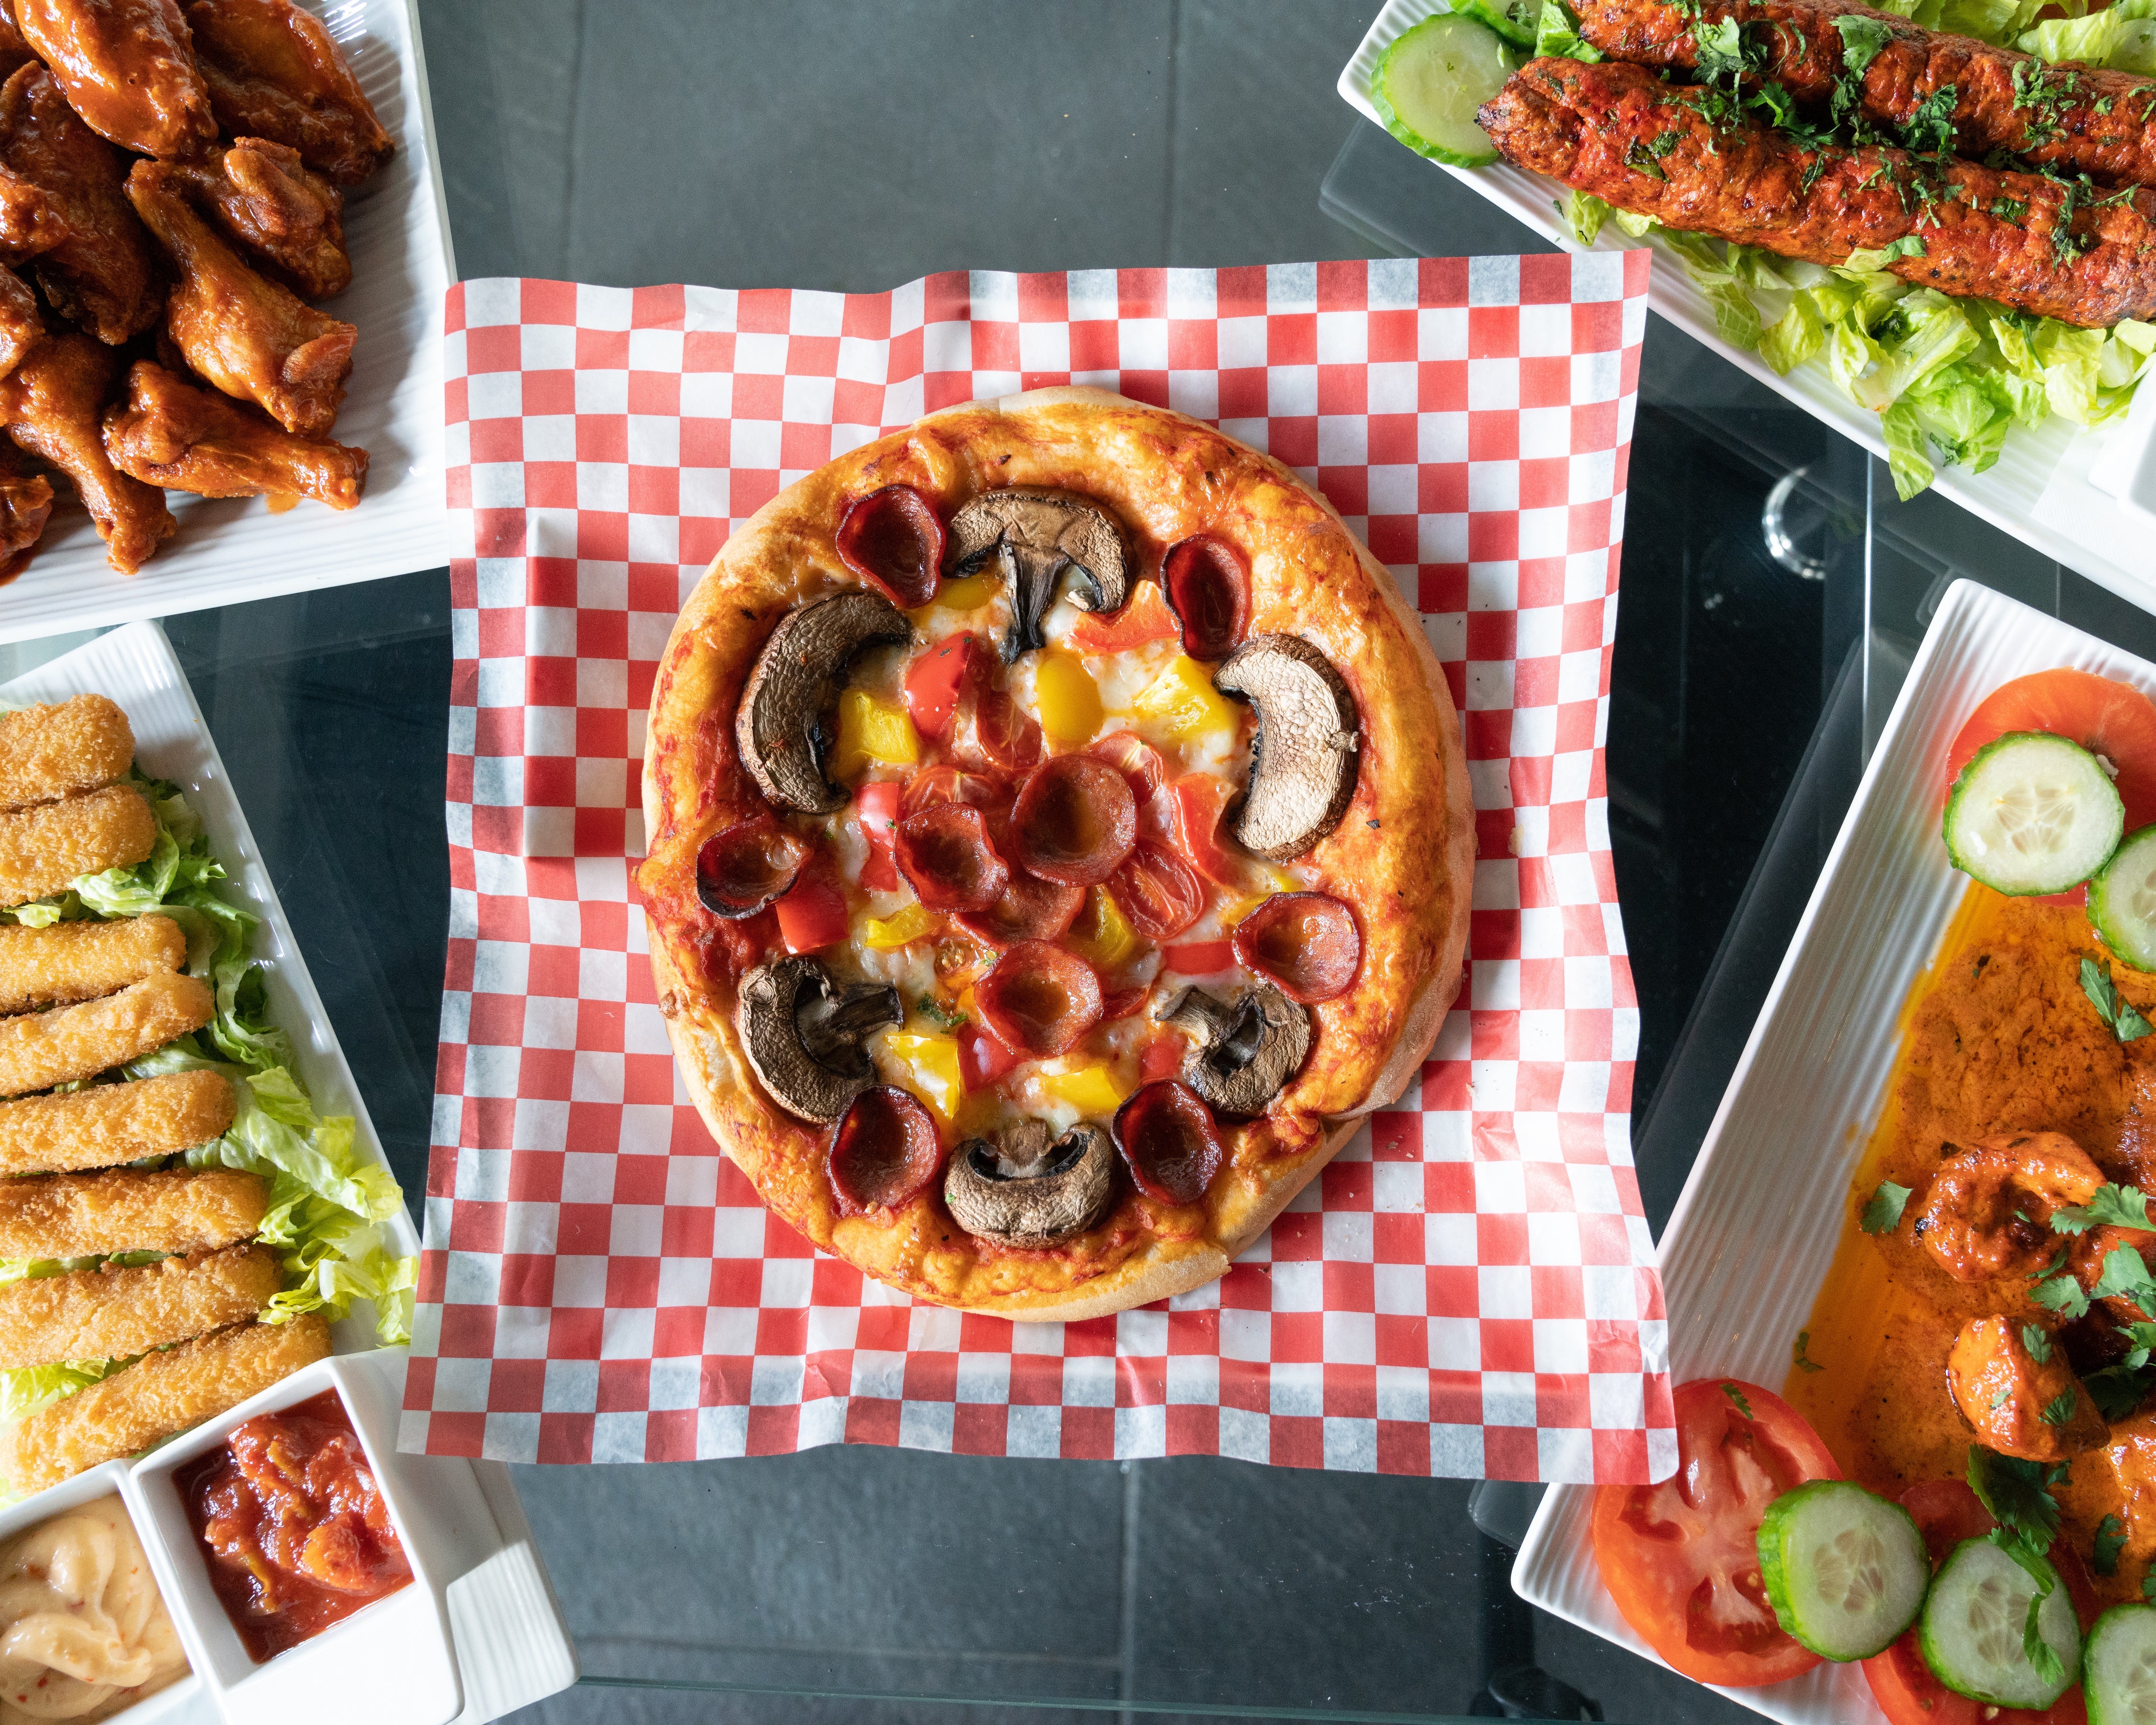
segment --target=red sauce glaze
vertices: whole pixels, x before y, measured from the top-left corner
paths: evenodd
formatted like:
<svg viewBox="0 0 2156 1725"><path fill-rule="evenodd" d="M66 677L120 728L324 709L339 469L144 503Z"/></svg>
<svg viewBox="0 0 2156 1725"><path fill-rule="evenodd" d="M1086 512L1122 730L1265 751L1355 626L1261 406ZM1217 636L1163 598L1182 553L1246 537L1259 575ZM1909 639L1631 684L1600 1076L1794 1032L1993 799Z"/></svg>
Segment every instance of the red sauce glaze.
<svg viewBox="0 0 2156 1725"><path fill-rule="evenodd" d="M204 1553L212 1584L250 1658L260 1664L314 1636L364 1606L408 1584L413 1577L361 1445L336 1393L330 1390L293 1407L248 1420L234 1430L226 1445L177 1471L174 1478Z"/></svg>

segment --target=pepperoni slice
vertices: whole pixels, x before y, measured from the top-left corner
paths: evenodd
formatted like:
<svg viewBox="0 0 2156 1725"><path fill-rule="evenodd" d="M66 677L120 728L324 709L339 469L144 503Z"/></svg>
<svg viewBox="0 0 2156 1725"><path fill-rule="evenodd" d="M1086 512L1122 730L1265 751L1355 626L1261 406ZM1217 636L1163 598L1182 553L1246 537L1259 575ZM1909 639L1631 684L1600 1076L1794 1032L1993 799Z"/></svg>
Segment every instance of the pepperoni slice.
<svg viewBox="0 0 2156 1725"><path fill-rule="evenodd" d="M855 499L846 507L835 535L836 550L847 567L904 610L927 605L937 590L945 543L944 526L927 499L912 486L892 484Z"/></svg>
<svg viewBox="0 0 2156 1725"><path fill-rule="evenodd" d="M1000 897L983 913L962 915L956 920L967 932L999 952L1026 941L1055 941L1068 932L1086 905L1086 889L1045 881L1020 869L1014 870Z"/></svg>
<svg viewBox="0 0 2156 1725"><path fill-rule="evenodd" d="M907 816L895 830L896 864L926 907L937 911L975 911L987 909L1002 895L1009 876L1009 865L997 851L981 809L968 804L947 803Z"/></svg>
<svg viewBox="0 0 2156 1725"><path fill-rule="evenodd" d="M1306 1005L1333 999L1350 987L1360 967L1363 942L1353 913L1346 904L1326 893L1301 892L1270 896L1237 927L1233 936L1234 955L1244 966L1274 982L1292 1001Z"/></svg>
<svg viewBox="0 0 2156 1725"><path fill-rule="evenodd" d="M811 850L808 844L766 813L732 826L706 839L699 850L695 867L698 901L716 916L730 919L752 915L788 891L798 879Z"/></svg>
<svg viewBox="0 0 2156 1725"><path fill-rule="evenodd" d="M900 1208L920 1194L936 1178L942 1157L935 1122L921 1103L905 1090L880 1085L865 1090L854 1099L833 1135L827 1162L829 1183L842 1215L852 1216Z"/></svg>
<svg viewBox="0 0 2156 1725"><path fill-rule="evenodd" d="M1038 768L1021 785L1011 819L1013 850L1020 865L1038 877L1067 886L1090 886L1106 881L1132 850L1136 839L1137 804L1127 782L1116 768L1086 754L1056 757Z"/></svg>
<svg viewBox="0 0 2156 1725"><path fill-rule="evenodd" d="M901 820L926 809L944 804L963 803L988 809L1006 795L995 779L947 765L938 765L921 769L907 781L898 812Z"/></svg>
<svg viewBox="0 0 2156 1725"><path fill-rule="evenodd" d="M1086 752L1109 763L1122 773L1136 799L1142 804L1152 795L1166 778L1166 766L1162 756L1133 732L1121 730L1094 743Z"/></svg>
<svg viewBox="0 0 2156 1725"><path fill-rule="evenodd" d="M975 987L975 1001L988 1027L1009 1048L1033 1057L1049 1057L1065 1052L1101 1019L1103 1001L1097 975L1086 962L1043 941L1028 940L1012 946Z"/></svg>
<svg viewBox="0 0 2156 1725"><path fill-rule="evenodd" d="M984 639L968 632L952 635L930 646L907 670L903 684L906 703L918 732L939 742L948 737L956 708L963 693L983 682L993 660Z"/></svg>
<svg viewBox="0 0 2156 1725"><path fill-rule="evenodd" d="M1165 1080L1144 1086L1123 1105L1114 1118L1112 1137L1139 1191L1158 1202L1178 1207L1195 1204L1204 1196L1225 1158L1225 1149L1211 1112L1195 1092L1178 1081Z"/></svg>
<svg viewBox="0 0 2156 1725"><path fill-rule="evenodd" d="M1123 912L1140 934L1157 942L1170 940L1190 927L1204 911L1206 896L1205 886L1188 864L1167 847L1142 839L1111 877L1109 888Z"/></svg>
<svg viewBox="0 0 2156 1725"><path fill-rule="evenodd" d="M1240 551L1226 542L1206 534L1182 540L1169 548L1162 563L1162 578L1169 603L1180 623L1184 650L1193 660L1222 660L1243 640L1248 627L1250 571Z"/></svg>

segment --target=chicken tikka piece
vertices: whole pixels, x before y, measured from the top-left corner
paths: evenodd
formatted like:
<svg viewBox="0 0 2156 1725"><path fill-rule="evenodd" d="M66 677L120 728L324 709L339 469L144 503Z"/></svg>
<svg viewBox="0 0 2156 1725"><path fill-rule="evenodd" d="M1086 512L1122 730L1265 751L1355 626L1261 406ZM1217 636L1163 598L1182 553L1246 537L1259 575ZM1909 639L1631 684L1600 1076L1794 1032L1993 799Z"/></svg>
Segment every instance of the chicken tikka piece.
<svg viewBox="0 0 2156 1725"><path fill-rule="evenodd" d="M141 361L129 372L127 403L107 410L102 427L106 453L118 470L146 484L208 496L228 497L267 494L307 496L342 511L357 506L363 491L369 457L367 450L285 432L253 408L198 388L151 361Z"/></svg>
<svg viewBox="0 0 2156 1725"><path fill-rule="evenodd" d="M120 362L116 354L87 336L70 331L41 341L0 386L0 423L17 445L70 479L108 547L109 562L122 573L135 573L177 526L160 490L117 470L105 453L100 418Z"/></svg>
<svg viewBox="0 0 2156 1725"><path fill-rule="evenodd" d="M216 155L170 167L170 179L223 234L248 252L264 273L310 300L331 297L349 286L352 269L343 237L341 193L331 182L307 167L296 151L272 140L242 137Z"/></svg>
<svg viewBox="0 0 2156 1725"><path fill-rule="evenodd" d="M2102 1414L2066 1358L2065 1350L2046 1328L2006 1315L1972 1319L1961 1328L1948 1353L1947 1369L1950 1394L1980 1442L1998 1453L2049 1463L2059 1461L2109 1441L2109 1430Z"/></svg>
<svg viewBox="0 0 2156 1725"><path fill-rule="evenodd" d="M318 18L288 0L188 0L185 18L193 33L196 55L218 125L228 136L267 138L295 148L309 166L344 187L363 182L388 160L395 147L338 46Z"/></svg>
<svg viewBox="0 0 2156 1725"><path fill-rule="evenodd" d="M305 305L286 289L255 271L210 228L182 195L166 164L138 161L127 182L127 195L149 228L170 254L179 275L168 300L166 328L191 369L227 394L256 403L288 431L317 437L333 427L350 370L357 328Z"/></svg>
<svg viewBox="0 0 2156 1725"><path fill-rule="evenodd" d="M74 110L98 134L128 149L157 157L186 156L214 141L218 130L204 80L195 62L190 32L174 0L13 0L16 24L23 41L47 65Z"/></svg>

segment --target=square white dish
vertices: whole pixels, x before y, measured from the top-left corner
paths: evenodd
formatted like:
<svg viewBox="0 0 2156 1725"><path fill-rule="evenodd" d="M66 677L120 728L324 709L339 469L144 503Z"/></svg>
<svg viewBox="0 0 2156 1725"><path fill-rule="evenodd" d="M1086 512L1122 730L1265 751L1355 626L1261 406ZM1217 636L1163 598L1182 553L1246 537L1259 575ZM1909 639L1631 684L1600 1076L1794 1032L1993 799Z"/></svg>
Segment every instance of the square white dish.
<svg viewBox="0 0 2156 1725"><path fill-rule="evenodd" d="M2091 483L2102 460L2108 485L2138 495L2148 478L2147 437L2156 426L2156 402L2136 398L2136 412L2086 433L2055 416L2037 428L2013 430L1996 465L1979 475L1961 466L1940 466L1932 488L1989 522L2145 609L2156 610L2156 574L2147 556L2151 517ZM1610 223L1592 249L1621 250L1648 245L1656 252L1648 295L1651 309L1787 400L1881 458L1886 453L1877 415L1860 408L1835 388L1822 367L1806 364L1782 377L1753 353L1722 341L1712 307L1677 258L1655 241L1630 240ZM1466 169L1431 163L1562 249L1580 251L1554 206L1563 187L1502 162L1486 168ZM1451 9L1441 0L1389 0L1337 80L1338 94L1367 119L1382 126L1370 92L1376 65L1385 47L1422 18Z"/></svg>
<svg viewBox="0 0 2156 1725"><path fill-rule="evenodd" d="M441 1597L441 1584L414 1534L418 1522L383 1460L394 1455L394 1409L381 1409L335 1356L304 1368L167 1446L131 1470L129 1497L140 1527L154 1531L146 1543L162 1592L178 1606L174 1614L192 1665L231 1725L270 1725L302 1716L321 1725L368 1725L387 1717L404 1725L448 1725L462 1710L461 1692ZM258 1414L286 1409L326 1392L335 1393L357 1432L413 1574L413 1581L265 1662L257 1664L243 1645L212 1585L207 1559L174 1473L223 1446L235 1427Z"/></svg>
<svg viewBox="0 0 2156 1725"><path fill-rule="evenodd" d="M1791 1344L1810 1311L1841 1238L1845 1198L1884 1103L1900 1043L1897 1019L1911 989L1931 962L1969 882L1948 865L1939 834L1943 766L1953 739L1978 702L2005 680L2035 670L2066 666L2118 678L2156 696L2156 666L1965 579L1952 584L1930 626L1662 1237L1661 1268L1668 1305L1672 1383L1725 1373L1779 1389L1789 1373ZM1558 1486L1546 1494L1512 1574L1521 1598L1651 1660L1656 1656L1620 1617L1599 1579L1589 1543L1590 1490ZM1826 1665L1784 1685L1719 1692L1768 1717L1800 1725L1877 1717L1860 1667Z"/></svg>
<svg viewBox="0 0 2156 1725"><path fill-rule="evenodd" d="M412 1520L412 1547L424 1557L439 1611L449 1625L464 1703L459 1725L478 1725L566 1687L577 1678L576 1657L506 1468L497 1463L397 1454L393 1435L402 1400L407 1350L376 1346L372 1310L362 1302L332 1330L337 1378L378 1470ZM0 686L0 704L18 706L93 691L108 695L129 715L143 768L182 784L228 873L222 889L263 918L251 952L263 961L273 1015L292 1034L300 1073L322 1113L352 1115L360 1154L382 1162L379 1141L192 690L164 633L152 622L118 628ZM199 1679L171 1714L175 1725L209 1725L224 1716ZM417 1253L418 1235L402 1210L388 1224L398 1252ZM24 1499L24 1508L46 1504L73 1482ZM177 1620L186 1607L168 1599Z"/></svg>
<svg viewBox="0 0 2156 1725"><path fill-rule="evenodd" d="M366 494L357 509L340 513L309 501L275 516L264 498L213 500L168 493L180 529L134 577L114 571L88 516L70 500L61 503L27 571L0 588L0 641L16 640L439 567L449 561L441 461L440 319L443 295L455 275L414 0L298 0L323 17L398 148L387 167L348 194L345 220L354 281L323 309L358 328L350 388L331 436L372 454Z"/></svg>

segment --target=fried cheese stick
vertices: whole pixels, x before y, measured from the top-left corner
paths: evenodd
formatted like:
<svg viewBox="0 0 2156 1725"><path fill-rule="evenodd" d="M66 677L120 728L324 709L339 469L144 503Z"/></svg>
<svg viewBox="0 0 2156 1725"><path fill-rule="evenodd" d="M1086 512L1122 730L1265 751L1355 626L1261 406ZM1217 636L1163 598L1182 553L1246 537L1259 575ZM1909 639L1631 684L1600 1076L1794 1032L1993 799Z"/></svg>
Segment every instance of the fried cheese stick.
<svg viewBox="0 0 2156 1725"><path fill-rule="evenodd" d="M0 1014L15 1014L38 1006L71 1004L102 997L158 973L177 970L187 957L187 940L177 924L168 917L151 914L107 922L88 921L58 923L42 927L0 927Z"/></svg>
<svg viewBox="0 0 2156 1725"><path fill-rule="evenodd" d="M161 973L101 999L0 1020L0 1096L16 1096L95 1076L206 1024L213 1014L214 997L206 983L183 973Z"/></svg>
<svg viewBox="0 0 2156 1725"><path fill-rule="evenodd" d="M308 1314L278 1326L253 1322L206 1335L168 1351L157 1353L0 1431L0 1476L19 1494L41 1489L110 1460L139 1452L171 1435L215 1416L330 1353L328 1325L318 1314Z"/></svg>
<svg viewBox="0 0 2156 1725"><path fill-rule="evenodd" d="M237 1104L230 1082L219 1072L197 1070L95 1087L73 1093L0 1101L0 1176L101 1168L195 1147L222 1135L232 1124Z"/></svg>
<svg viewBox="0 0 2156 1725"><path fill-rule="evenodd" d="M157 837L156 820L142 796L126 786L113 785L56 803L0 814L0 905L9 908L63 891L78 876L141 862L150 855Z"/></svg>
<svg viewBox="0 0 2156 1725"><path fill-rule="evenodd" d="M259 1245L240 1245L191 1257L171 1257L136 1268L103 1268L23 1280L0 1286L0 1369L39 1366L69 1360L130 1358L253 1317L280 1288L280 1270L275 1253Z"/></svg>
<svg viewBox="0 0 2156 1725"><path fill-rule="evenodd" d="M40 704L0 716L0 805L11 808L54 799L105 786L125 775L134 754L134 738L126 716L117 705L102 694L85 693L57 705Z"/></svg>
<svg viewBox="0 0 2156 1725"><path fill-rule="evenodd" d="M59 1174L0 1181L0 1259L67 1258L142 1250L182 1254L211 1250L250 1239L259 1227L267 1207L268 1183L250 1172L218 1168L199 1172L120 1169L93 1174Z"/></svg>

